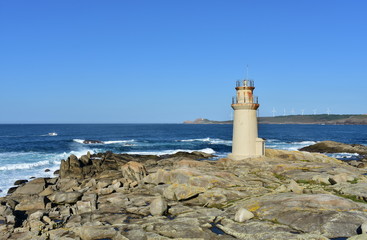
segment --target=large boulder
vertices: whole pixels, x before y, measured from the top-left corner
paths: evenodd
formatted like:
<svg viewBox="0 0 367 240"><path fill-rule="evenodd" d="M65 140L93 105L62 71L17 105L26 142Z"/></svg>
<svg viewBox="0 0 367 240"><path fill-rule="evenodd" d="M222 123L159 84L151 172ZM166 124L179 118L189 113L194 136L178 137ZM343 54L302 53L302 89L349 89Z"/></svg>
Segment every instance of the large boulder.
<svg viewBox="0 0 367 240"><path fill-rule="evenodd" d="M40 210L45 209L46 204L46 200L45 197L40 197L34 196L32 197L24 198L16 205L15 210L23 211L27 211Z"/></svg>
<svg viewBox="0 0 367 240"><path fill-rule="evenodd" d="M31 195L38 194L44 190L46 188L47 184L44 178L38 178L31 181L26 183L26 184L17 188L13 194L16 195Z"/></svg>

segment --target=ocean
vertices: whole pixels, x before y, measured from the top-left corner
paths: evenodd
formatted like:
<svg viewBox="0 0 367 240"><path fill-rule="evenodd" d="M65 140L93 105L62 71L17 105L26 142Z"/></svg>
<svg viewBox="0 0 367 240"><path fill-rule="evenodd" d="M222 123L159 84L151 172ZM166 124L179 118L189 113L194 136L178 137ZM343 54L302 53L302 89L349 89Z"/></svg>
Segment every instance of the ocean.
<svg viewBox="0 0 367 240"><path fill-rule="evenodd" d="M72 153L79 157L89 151L93 153L111 151L118 153L143 154L154 154L158 155L169 154L181 151L201 151L214 154L220 157L226 156L231 150L232 125L200 125L178 124L0 124L0 196L4 196L16 180L23 179L29 179L33 177L53 177L53 172L58 169L62 159L66 159ZM296 150L315 143L319 141L330 140L347 143L353 143L367 145L367 125L282 125L260 124L259 129L259 137L266 138L266 147L271 148L289 150ZM330 155L345 160L355 159L357 154L338 153ZM84 144L83 140L97 140L103 142L96 144ZM49 136L51 132L56 132L58 136Z"/></svg>

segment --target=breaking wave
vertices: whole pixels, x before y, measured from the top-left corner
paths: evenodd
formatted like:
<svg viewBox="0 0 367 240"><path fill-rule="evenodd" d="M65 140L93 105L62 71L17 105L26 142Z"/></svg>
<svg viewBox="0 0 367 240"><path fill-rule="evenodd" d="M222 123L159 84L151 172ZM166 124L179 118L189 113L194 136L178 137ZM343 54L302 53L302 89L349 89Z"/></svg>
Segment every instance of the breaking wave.
<svg viewBox="0 0 367 240"><path fill-rule="evenodd" d="M0 171L9 170L25 169L29 169L32 168L46 165L50 164L50 161L44 160L46 161L41 161L33 163L27 163L11 164L7 164L3 166L0 167Z"/></svg>
<svg viewBox="0 0 367 240"><path fill-rule="evenodd" d="M102 144L106 145L111 144L130 144L136 141L133 139L130 140L121 140L105 141L101 141L101 143L97 143L87 144L88 145L95 145ZM73 139L73 141L81 144L86 144L83 142L87 140L82 139Z"/></svg>
<svg viewBox="0 0 367 240"><path fill-rule="evenodd" d="M230 146L232 143L233 142L229 140L225 140L217 138L209 138L210 137L206 138L191 139L177 140L180 142L208 142L210 144L221 144Z"/></svg>
<svg viewBox="0 0 367 240"><path fill-rule="evenodd" d="M178 152L186 152L191 153L195 151L198 151L203 152L209 154L215 154L215 152L213 149L209 148L205 148L205 149L196 150L180 149L172 150L154 151L144 152L146 151L132 152L126 152L129 154L149 155L156 155L158 156L170 154L174 154Z"/></svg>

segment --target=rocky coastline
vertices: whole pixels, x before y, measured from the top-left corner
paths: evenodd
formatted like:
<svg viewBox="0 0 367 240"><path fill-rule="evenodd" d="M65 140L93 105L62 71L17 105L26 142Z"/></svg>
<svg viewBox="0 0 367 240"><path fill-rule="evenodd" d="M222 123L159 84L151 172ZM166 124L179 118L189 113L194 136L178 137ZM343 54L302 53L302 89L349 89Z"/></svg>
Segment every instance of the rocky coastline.
<svg viewBox="0 0 367 240"><path fill-rule="evenodd" d="M29 182L20 180L7 196L0 198L0 239L42 239L46 240L63 239L80 239L85 240L108 239L116 240L125 239L250 239L254 240L277 239L332 239L336 238L365 239L367 218L367 179L365 166L355 166L319 153L267 149L265 157L234 161L226 158L211 160L214 156L200 152L187 153L181 152L166 156L115 154L111 152L84 155L79 158L73 155L62 161L60 166L59 175L52 178L36 178Z"/></svg>
<svg viewBox="0 0 367 240"><path fill-rule="evenodd" d="M367 114L352 115L342 114L341 115L337 114L318 114L316 115L288 115L284 116L264 117L259 117L258 120L259 124L305 124L326 125L367 125ZM229 120L227 121L216 121L203 118L199 118L192 121L191 120L187 120L182 123L187 124L232 124L233 122Z"/></svg>

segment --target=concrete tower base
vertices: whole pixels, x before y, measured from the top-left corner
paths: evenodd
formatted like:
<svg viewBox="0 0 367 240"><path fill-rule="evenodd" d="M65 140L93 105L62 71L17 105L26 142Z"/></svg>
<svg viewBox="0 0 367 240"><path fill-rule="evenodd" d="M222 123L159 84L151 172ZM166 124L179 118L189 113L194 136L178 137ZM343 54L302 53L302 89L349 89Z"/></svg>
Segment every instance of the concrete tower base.
<svg viewBox="0 0 367 240"><path fill-rule="evenodd" d="M265 155L265 140L261 138L256 138L256 153L252 155L244 154L236 154L232 153L228 155L228 159L229 158L233 160L239 160L251 158L263 156Z"/></svg>

